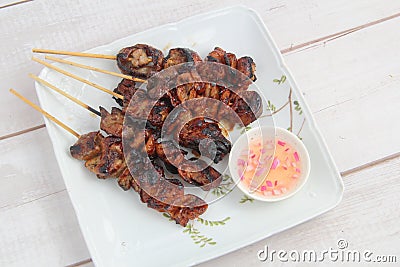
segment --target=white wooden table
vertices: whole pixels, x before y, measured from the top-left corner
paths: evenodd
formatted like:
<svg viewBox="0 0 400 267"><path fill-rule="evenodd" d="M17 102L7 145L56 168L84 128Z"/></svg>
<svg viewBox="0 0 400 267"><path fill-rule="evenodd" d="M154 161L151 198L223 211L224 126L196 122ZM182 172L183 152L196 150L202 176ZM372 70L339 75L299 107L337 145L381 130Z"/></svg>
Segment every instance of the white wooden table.
<svg viewBox="0 0 400 267"><path fill-rule="evenodd" d="M32 47L39 47L77 51L85 50L152 27L181 19L191 15L235 4L245 4L259 12L277 43L300 86L342 174L346 189L343 200L335 209L313 220L250 246L204 264L202 266L266 266L257 259L257 251L267 245L272 249L298 250L311 249L322 250L334 246L339 238L345 238L352 249L369 249L377 254L394 255L400 260L400 29L400 2L396 0L296 0L243 1L237 0L136 1L124 0L116 1L84 0L64 1L36 0L7 6L13 0L0 0L0 114L2 121L0 128L0 266L92 266L91 260L52 151L52 147L41 116L6 91L11 87L19 90L29 98L37 101L33 83L26 74L37 73L41 67L30 60ZM306 266L303 262L295 266Z"/></svg>

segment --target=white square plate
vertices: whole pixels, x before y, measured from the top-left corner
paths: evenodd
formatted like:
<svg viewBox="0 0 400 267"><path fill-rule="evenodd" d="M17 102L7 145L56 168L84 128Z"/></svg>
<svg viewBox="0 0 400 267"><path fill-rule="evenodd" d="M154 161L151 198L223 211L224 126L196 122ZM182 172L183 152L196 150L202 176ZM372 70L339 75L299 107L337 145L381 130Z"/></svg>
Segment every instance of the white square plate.
<svg viewBox="0 0 400 267"><path fill-rule="evenodd" d="M329 152L315 124L311 114L294 80L285 65L279 51L259 16L254 11L244 7L235 7L195 16L173 24L169 24L129 36L106 45L91 49L91 53L115 54L123 47L139 43L147 43L167 52L170 47L187 47L196 51L204 58L216 45L239 56L248 55L254 59L257 65L257 84L266 94L273 105L278 108L287 101L290 87L293 91L293 121L293 132L297 133L302 128L300 135L309 151L312 166L309 180L300 192L290 199L276 203L269 203L245 201L241 203L243 194L236 189L221 200L213 203L202 217L207 220L218 221L229 217L223 225L207 225L197 220L193 225L200 233L196 235L212 238L203 248L202 243L196 244L187 231L141 203L135 191L123 192L114 179L100 180L84 168L83 163L72 158L69 153L69 148L76 140L62 129L46 120L46 124L62 174L95 266L184 266L196 264L222 255L245 246L306 221L331 209L341 200L343 189L342 181ZM97 130L99 126L99 119L63 97L52 92L36 83L36 89L42 107L80 133ZM94 107L101 105L109 109L117 104L109 96L88 86L45 68L39 76ZM111 89L115 88L120 79L110 76L69 66L56 64L69 71ZM115 61L102 59L70 58L74 61L118 72ZM290 124L289 104L274 116L275 124L286 129ZM283 76L288 78L283 83Z"/></svg>

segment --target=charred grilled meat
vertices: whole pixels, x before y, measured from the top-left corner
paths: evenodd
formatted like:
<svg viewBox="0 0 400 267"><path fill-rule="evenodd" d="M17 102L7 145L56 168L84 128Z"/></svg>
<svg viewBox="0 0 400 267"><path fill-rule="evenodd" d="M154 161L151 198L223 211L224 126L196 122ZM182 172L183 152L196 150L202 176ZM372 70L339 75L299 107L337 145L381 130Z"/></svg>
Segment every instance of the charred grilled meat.
<svg viewBox="0 0 400 267"><path fill-rule="evenodd" d="M247 56L246 56L238 59L237 64L237 70L241 72L245 75L251 80L253 81L253 82L257 80L255 73L256 71L256 66L252 58Z"/></svg>
<svg viewBox="0 0 400 267"><path fill-rule="evenodd" d="M197 158L193 158L189 160L193 162L185 162L180 165L178 169L179 174L187 183L193 184L197 186L201 186L203 190L209 191L209 190L218 186L221 182L221 174L216 170L212 167L207 165L207 163Z"/></svg>
<svg viewBox="0 0 400 267"><path fill-rule="evenodd" d="M117 55L117 62L118 66L123 74L131 75L138 78L148 79L150 77L161 70L162 70L163 66L163 61L164 57L161 51L151 46L143 44L137 44L133 46L121 49Z"/></svg>
<svg viewBox="0 0 400 267"><path fill-rule="evenodd" d="M79 160L83 160L85 161L90 159L100 154L102 150L101 144L100 142L102 138L104 138L99 131L95 131L97 132L90 132L86 134L80 136L78 140L74 145L70 147L70 152L72 156L73 157Z"/></svg>
<svg viewBox="0 0 400 267"><path fill-rule="evenodd" d="M177 147L175 145L172 141L164 141L156 144L156 154L170 169L172 165L177 171L182 179L189 183L197 186L201 186L205 190L209 190L214 187L218 186L221 181L221 174L216 170L212 167L207 165L204 161L198 159L194 162L187 161L184 156L185 153Z"/></svg>
<svg viewBox="0 0 400 267"><path fill-rule="evenodd" d="M118 94L123 96L124 98L123 100L118 98L113 97L116 102L121 106L127 106L129 103L131 99L136 92L138 88L136 88L136 84L134 81L126 79L122 79L122 80L118 85L118 86L112 91Z"/></svg>
<svg viewBox="0 0 400 267"><path fill-rule="evenodd" d="M122 143L120 138L111 136L107 137L103 137L100 132L91 132L81 136L75 144L70 147L70 153L74 158L86 161L85 163L85 167L97 174L98 178L102 178L102 179L118 175L126 167L122 147Z"/></svg>
<svg viewBox="0 0 400 267"><path fill-rule="evenodd" d="M174 107L180 104L181 102L178 98L176 93L176 88L180 81L179 80L180 75L186 75L190 72L191 66L178 66L174 68L169 68L169 67L178 65L184 63L194 63L202 61L201 57L195 52L187 48L175 48L170 50L168 55L164 59L164 72L162 77L154 77L149 80L147 88L150 98L157 99L161 97L166 94L170 99L171 102ZM169 90L174 87L175 89Z"/></svg>
<svg viewBox="0 0 400 267"><path fill-rule="evenodd" d="M137 153L137 157L144 157L149 156L152 160L156 156L155 151L155 145L156 141L159 137L159 133L158 131L145 126L145 120L133 120L130 118L126 118L130 121L124 127L123 138L124 136L124 146L128 147L133 150Z"/></svg>
<svg viewBox="0 0 400 267"><path fill-rule="evenodd" d="M115 107L112 108L111 113L110 113L105 109L103 107L99 107L101 115L100 129L106 132L107 134L118 137L122 137L123 124L124 120L124 116L123 112L119 109Z"/></svg>
<svg viewBox="0 0 400 267"><path fill-rule="evenodd" d="M101 178L118 177L126 167L125 159L123 152L122 141L120 137L106 136L102 141L102 152L98 158L93 162L91 164L95 163L93 166L92 172L97 173L98 177Z"/></svg>
<svg viewBox="0 0 400 267"><path fill-rule="evenodd" d="M247 56L237 59L234 53L227 53L226 51L219 47L215 47L214 50L209 53L205 60L211 62L215 62L230 66L232 68L236 69L247 77L254 82L257 79L255 75L256 67L256 66L252 58Z"/></svg>
<svg viewBox="0 0 400 267"><path fill-rule="evenodd" d="M185 151L177 148L173 142L171 141L162 141L164 142L156 143L155 148L156 146L156 154L164 163L168 171L174 174L178 174L178 168L177 168L181 163L185 161L185 157L184 156L188 153Z"/></svg>
<svg viewBox="0 0 400 267"><path fill-rule="evenodd" d="M212 159L216 163L220 162L231 150L231 145L230 141L226 139L223 135L218 123L214 122L208 122L203 118L197 118L187 123L182 129L179 134L179 144L185 147L190 148L200 153L200 149L199 146L201 145L203 149L203 155Z"/></svg>
<svg viewBox="0 0 400 267"><path fill-rule="evenodd" d="M205 60L211 62L215 62L227 65L235 69L236 69L237 65L237 59L234 53L227 53L226 51L219 47L215 47L214 50L209 53Z"/></svg>
<svg viewBox="0 0 400 267"><path fill-rule="evenodd" d="M146 120L153 106L155 101L149 98L146 91L139 89L141 90L137 90L132 100L133 102L129 105L124 107L124 110L127 115L135 119L137 119Z"/></svg>
<svg viewBox="0 0 400 267"><path fill-rule="evenodd" d="M190 49L186 48L174 48L170 50L168 54L164 59L164 67L165 69L169 67L184 63L191 62L195 63L196 62L201 62L202 60L200 56L194 51Z"/></svg>
<svg viewBox="0 0 400 267"><path fill-rule="evenodd" d="M201 199L193 195L185 195L182 186L178 180L166 180L162 167L154 165L150 161L138 156L133 149L130 162L135 166L128 169L125 160L120 139L115 137L104 137L98 132L92 132L81 136L75 144L70 149L71 155L75 158L86 161L85 166L91 171L97 174L99 178L117 177L119 185L126 190L132 188L139 193L141 199L149 207L157 210L161 212L166 212L178 223L184 226L191 220L197 218L206 211L208 205Z"/></svg>
<svg viewBox="0 0 400 267"><path fill-rule="evenodd" d="M134 119L146 120L152 125L156 127L161 127L164 121L172 109L169 99L164 97L156 101L152 99L148 96L147 92L143 90L137 90L135 94L132 99L133 102L129 105L124 107L124 112L130 117Z"/></svg>
<svg viewBox="0 0 400 267"><path fill-rule="evenodd" d="M170 172L178 174L185 182L201 187L204 191L218 186L221 181L221 174L203 160L196 158L186 159L187 152L179 148L177 144L192 150L193 154L206 156L216 163L220 162L231 150L231 143L225 138L219 125L216 121L227 120L237 123L239 117L245 126L254 121L262 113L262 101L257 92L247 90L252 81L256 80L255 72L256 66L250 56L237 59L235 55L217 47L206 57L205 61L216 62L220 64L201 64L202 60L196 52L186 48L172 48L165 58L160 50L144 44L139 44L119 50L117 57L117 63L122 73L148 80L147 91L136 87L136 83L124 78L113 91L124 96L123 100L115 99L122 109L112 108L111 113L100 106L101 121L100 128L109 135L104 137L100 132L92 132L81 136L70 149L71 155L75 158L85 161L85 167L96 174L100 179L117 178L119 186L125 190L132 189L138 193L142 202L152 209L168 213L173 220L184 226L191 220L197 218L206 211L208 205L199 197L184 193L184 185L177 179L166 179L161 161ZM161 129L165 129L163 140L170 138L176 141L160 141ZM167 78L159 78L155 74L162 70ZM173 109L179 105L179 109Z"/></svg>
<svg viewBox="0 0 400 267"><path fill-rule="evenodd" d="M238 94L233 101L232 108L240 118L243 124L246 126L257 119L262 113L262 101L261 97L257 92L253 91L245 91Z"/></svg>
<svg viewBox="0 0 400 267"><path fill-rule="evenodd" d="M152 125L156 127L161 128L164 122L168 115L172 110L173 108L168 98L165 97L158 100L157 101L153 106L147 119Z"/></svg>

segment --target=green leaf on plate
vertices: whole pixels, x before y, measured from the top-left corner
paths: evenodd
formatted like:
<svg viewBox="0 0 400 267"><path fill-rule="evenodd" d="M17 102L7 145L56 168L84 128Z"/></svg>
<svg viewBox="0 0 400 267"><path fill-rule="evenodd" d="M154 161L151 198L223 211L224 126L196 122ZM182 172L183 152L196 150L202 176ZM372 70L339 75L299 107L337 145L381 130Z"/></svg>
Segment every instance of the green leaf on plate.
<svg viewBox="0 0 400 267"><path fill-rule="evenodd" d="M280 84L278 85L283 84L286 80L286 76L284 75L282 75L280 79L273 79L273 82Z"/></svg>
<svg viewBox="0 0 400 267"><path fill-rule="evenodd" d="M241 132L242 135L244 133L251 129L251 126L247 126L243 127L243 128Z"/></svg>
<svg viewBox="0 0 400 267"><path fill-rule="evenodd" d="M211 193L217 196L218 197L224 195L225 195L232 191L233 189L234 182L230 176L226 174L224 174L222 178L222 180L219 186L213 189L212 189Z"/></svg>
<svg viewBox="0 0 400 267"><path fill-rule="evenodd" d="M242 204L247 202L251 202L251 204L254 200L254 199L249 197L246 195L244 195L240 201L238 202Z"/></svg>
<svg viewBox="0 0 400 267"><path fill-rule="evenodd" d="M214 226L214 225L216 226L225 225L225 224L229 219L230 221L230 217L226 217L225 219L217 221L213 221L204 219L199 217L199 218L196 220L202 224L208 226L206 225Z"/></svg>
<svg viewBox="0 0 400 267"><path fill-rule="evenodd" d="M295 107L294 109L299 112L299 114L300 116L303 112L301 106L300 106L298 101L297 100L292 103L296 106Z"/></svg>
<svg viewBox="0 0 400 267"><path fill-rule="evenodd" d="M268 100L267 105L267 110L268 110L272 113L276 111L276 107L274 106L270 100Z"/></svg>

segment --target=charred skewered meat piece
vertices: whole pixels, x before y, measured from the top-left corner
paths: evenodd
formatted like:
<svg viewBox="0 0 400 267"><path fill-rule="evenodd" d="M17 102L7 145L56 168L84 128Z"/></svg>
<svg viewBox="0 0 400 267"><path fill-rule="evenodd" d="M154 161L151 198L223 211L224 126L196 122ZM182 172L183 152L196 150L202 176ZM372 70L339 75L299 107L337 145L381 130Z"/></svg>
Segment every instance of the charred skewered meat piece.
<svg viewBox="0 0 400 267"><path fill-rule="evenodd" d="M203 155L210 158L216 163L220 162L231 150L231 145L230 141L226 139L223 135L218 123L214 122L206 122L204 118L197 118L187 123L182 129L179 134L179 144L185 147L190 148L200 153L200 149L199 147L201 144L206 153ZM212 150L216 151L215 158L212 158L213 154Z"/></svg>
<svg viewBox="0 0 400 267"><path fill-rule="evenodd" d="M74 145L70 147L70 152L73 157L85 161L85 167L97 174L98 178L102 178L102 179L118 175L123 171L126 166L122 149L122 143L120 138L111 136L103 137L100 132L91 132L87 134L82 135Z"/></svg>
<svg viewBox="0 0 400 267"><path fill-rule="evenodd" d="M117 62L118 66L123 74L131 75L134 77L147 79L163 68L163 61L164 57L161 51L151 46L143 44L137 44L133 46L121 49L117 55Z"/></svg>
<svg viewBox="0 0 400 267"><path fill-rule="evenodd" d="M256 66L252 58L247 56L246 56L238 59L237 64L237 70L241 72L247 76L247 77L253 81L253 82L257 80L255 73L256 71Z"/></svg>
<svg viewBox="0 0 400 267"><path fill-rule="evenodd" d="M101 115L100 129L106 132L107 134L118 137L122 137L123 124L124 120L124 116L123 112L119 109L115 107L112 108L111 113L110 113L105 109L103 107L99 107Z"/></svg>
<svg viewBox="0 0 400 267"><path fill-rule="evenodd" d="M73 157L79 160L81 160L85 161L90 159L100 154L102 150L101 144L101 140L96 139L99 138L101 139L104 138L100 133L99 131L95 132L91 132L80 136L78 140L74 145L70 147L70 152L72 156Z"/></svg>
<svg viewBox="0 0 400 267"><path fill-rule="evenodd" d="M177 83L179 82L177 79L179 74L186 74L192 65L178 66L177 67L168 69L170 67L178 65L184 63L194 63L202 61L201 57L195 52L187 48L175 48L170 50L168 55L164 59L164 70L166 70L162 76L163 77L153 77L151 80L150 78L147 86L147 90L150 97L154 99L158 99L165 94L167 94L171 102L174 107L181 103L176 96L176 92L171 92L170 88L176 88Z"/></svg>
<svg viewBox="0 0 400 267"><path fill-rule="evenodd" d="M192 115L196 116L204 106L210 111L214 120L226 119L228 113L222 106L231 108L247 126L260 115L262 109L261 98L255 91L246 91L250 83L249 79L255 82L255 64L249 56L237 59L235 55L217 47L208 55L205 61L217 62L221 64L206 64L198 73L193 65L202 61L199 55L190 49L182 48L171 49L165 59L161 51L143 43L122 49L117 56L118 66L124 74L147 79L162 70L185 62L194 63L170 69L175 75L169 80L150 79L146 91L135 87L135 82L123 79L113 91L124 96L124 101L116 99L123 109L113 108L110 113L100 106L101 116L101 129L111 136L104 137L99 131L82 135L70 149L72 157L86 161L84 165L102 179L113 177L118 178L118 183L125 191L131 188L139 193L141 201L151 208L163 212L167 212L175 221L183 226L206 211L208 205L201 199L193 195L185 194L183 184L178 179L166 179L163 168L159 165L159 160L163 161L168 170L179 175L185 181L208 190L215 187L220 183L221 174L202 160L194 158L186 160L186 152L180 149L171 141L158 142L165 119L177 105L183 104L182 111L172 114L171 120L165 126L167 134L174 133L180 145L192 149L195 154L201 153L217 163L230 152L231 144L223 135L218 123L200 118L192 119ZM210 98L219 100L220 105L201 105L190 107L191 99ZM122 143L123 127L124 129L124 145L131 149L128 155L124 155ZM227 84L203 82L209 76ZM125 116L133 123L123 126ZM237 70L245 75L239 75L225 65ZM204 151L198 147L208 141ZM137 101L130 104L132 97ZM211 151L212 147L216 148L215 152ZM179 125L183 121L188 123ZM143 129L139 134L138 129Z"/></svg>
<svg viewBox="0 0 400 267"><path fill-rule="evenodd" d="M126 190L132 188L139 193L141 199L149 207L157 210L161 212L167 212L175 221L185 227L189 220L196 218L205 212L208 206L203 200L193 195L185 195L182 186L179 181L166 179L162 168L156 165L155 170L145 165L153 164L140 157L133 155L131 163L136 165L130 168L137 177L135 179L127 167L122 150L122 146L119 138L113 137L104 137L98 132L92 132L81 136L75 144L70 149L71 154L74 158L86 161L85 165L91 171L97 174L99 178L117 177L119 185ZM135 155L135 149L131 152Z"/></svg>
<svg viewBox="0 0 400 267"><path fill-rule="evenodd" d="M220 173L212 167L207 165L207 163L199 159L195 158L191 158L190 161L195 162L195 164L188 162L183 163L179 166L178 171L180 176L186 181L197 186L201 186L202 190L208 191L218 186L221 182L222 177ZM198 170L201 169L201 171Z"/></svg>
<svg viewBox="0 0 400 267"><path fill-rule="evenodd" d="M178 168L177 168L185 159L184 155L188 153L185 151L177 148L173 142L171 141L162 141L164 142L156 143L155 148L156 146L156 154L161 161L163 161L168 171L174 174L178 174Z"/></svg>
<svg viewBox="0 0 400 267"><path fill-rule="evenodd" d="M174 49L170 49L169 53L164 59L164 69L168 68L169 67L184 63L191 62L201 62L202 60L200 56L194 51L190 49L186 48L172 48Z"/></svg>
<svg viewBox="0 0 400 267"><path fill-rule="evenodd" d="M236 69L237 63L237 59L235 54L231 53L227 53L226 51L219 47L215 47L214 50L209 53L205 60L208 61L212 62L216 62L227 65L235 69Z"/></svg>
<svg viewBox="0 0 400 267"><path fill-rule="evenodd" d="M216 62L227 65L237 70L245 75L254 82L257 79L255 75L256 67L256 66L252 58L247 56L242 57L236 60L236 56L232 53L227 53L226 51L219 47L215 47L214 50L209 53L205 60L208 61L212 62Z"/></svg>
<svg viewBox="0 0 400 267"><path fill-rule="evenodd" d="M240 118L243 124L246 126L256 120L262 113L262 100L260 95L255 91L245 91L238 94L235 98L232 105L233 109Z"/></svg>
<svg viewBox="0 0 400 267"><path fill-rule="evenodd" d="M168 115L172 110L173 108L168 98L165 97L158 100L157 101L152 108L150 113L147 119L152 125L156 127L161 128L164 122Z"/></svg>
<svg viewBox="0 0 400 267"><path fill-rule="evenodd" d="M152 125L156 127L161 127L164 121L172 109L169 99L164 97L156 101L152 99L150 99L146 91L139 89L141 90L137 90L132 100L133 102L129 105L124 107L123 112L129 116L134 119L146 120Z"/></svg>
<svg viewBox="0 0 400 267"><path fill-rule="evenodd" d="M176 168L181 178L187 182L194 185L203 187L201 188L207 191L214 187L218 186L221 181L221 174L216 170L212 167L207 165L204 161L196 158L197 162L189 162L185 159L184 154L180 149L176 147L172 141L164 141L156 144L156 153L159 158L170 168L172 166Z"/></svg>
<svg viewBox="0 0 400 267"><path fill-rule="evenodd" d="M136 84L134 81L126 79L122 79L122 80L118 85L113 91L114 92L123 96L124 96L124 99L123 100L118 98L113 97L116 102L121 106L127 106L129 103L132 97L136 92L138 88L137 89Z"/></svg>
<svg viewBox="0 0 400 267"><path fill-rule="evenodd" d="M131 121L125 125L124 130L124 145L132 149L137 153L139 158L148 156L152 159L156 157L155 148L156 141L159 137L159 131L152 129L149 127L145 127L145 120L134 120L128 117L126 118Z"/></svg>

